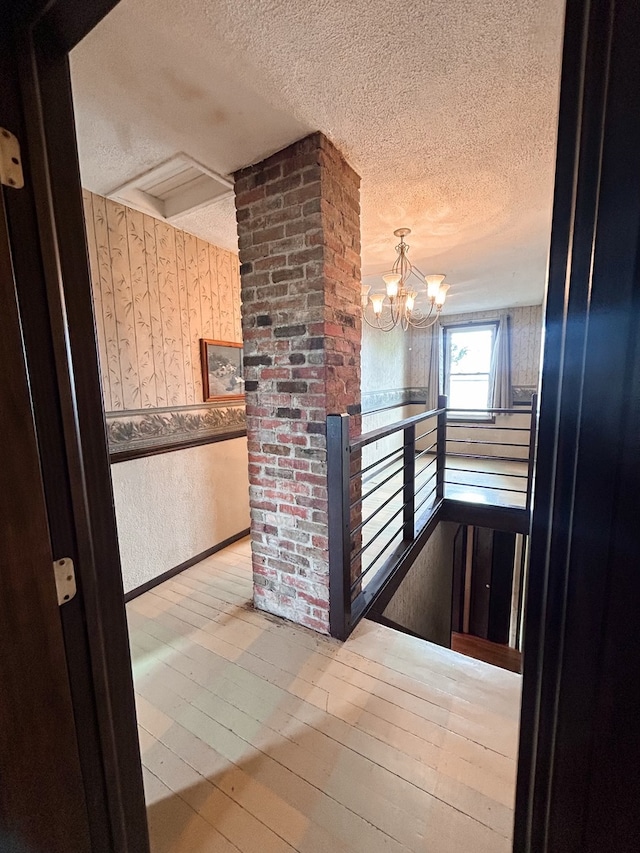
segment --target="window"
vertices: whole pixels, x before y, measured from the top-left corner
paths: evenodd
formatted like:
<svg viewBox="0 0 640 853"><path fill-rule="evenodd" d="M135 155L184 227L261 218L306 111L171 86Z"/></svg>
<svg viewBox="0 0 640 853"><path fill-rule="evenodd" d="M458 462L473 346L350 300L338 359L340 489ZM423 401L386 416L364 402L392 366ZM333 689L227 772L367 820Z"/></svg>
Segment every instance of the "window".
<svg viewBox="0 0 640 853"><path fill-rule="evenodd" d="M495 323L445 327L444 332L444 384L449 408L472 409L479 411L486 410L490 405L490 376L492 355L497 326Z"/></svg>

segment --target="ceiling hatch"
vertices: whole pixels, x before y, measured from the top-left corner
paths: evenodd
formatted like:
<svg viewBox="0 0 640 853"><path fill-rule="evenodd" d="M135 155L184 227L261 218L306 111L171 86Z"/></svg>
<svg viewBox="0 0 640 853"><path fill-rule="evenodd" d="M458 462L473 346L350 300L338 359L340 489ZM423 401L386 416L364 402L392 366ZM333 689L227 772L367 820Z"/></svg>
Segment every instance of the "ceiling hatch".
<svg viewBox="0 0 640 853"><path fill-rule="evenodd" d="M213 172L186 155L181 153L154 167L135 178L121 185L108 194L110 198L153 216L170 221L200 208L207 206L228 196L233 192L233 182Z"/></svg>

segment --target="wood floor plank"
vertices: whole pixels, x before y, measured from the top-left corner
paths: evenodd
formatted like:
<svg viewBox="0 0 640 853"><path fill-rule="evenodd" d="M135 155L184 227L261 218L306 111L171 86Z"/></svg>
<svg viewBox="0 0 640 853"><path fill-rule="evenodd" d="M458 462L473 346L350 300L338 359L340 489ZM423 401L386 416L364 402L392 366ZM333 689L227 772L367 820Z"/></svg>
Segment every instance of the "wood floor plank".
<svg viewBox="0 0 640 853"><path fill-rule="evenodd" d="M277 647L274 652L268 638L272 633L267 625L260 635L252 630L250 635L261 642L253 647L245 635L243 649L248 650L266 662L272 662L283 667L290 675L321 687L332 688L342 695L357 696L359 689L354 683L368 662L360 657L351 669L339 660L340 651L335 655L329 654L331 668L326 667L325 658L314 644L311 652L319 652L317 656L303 651L300 644L285 644L284 653ZM493 714L482 705L491 705L490 697L479 704L449 694L447 688L456 687L456 681L449 679L443 683L435 674L430 672L428 689L430 705L426 710L431 713L433 704L437 705L446 726L456 726L450 715L466 717L479 726L476 736L484 740L483 730L489 733L492 739L501 741L497 748L507 750L506 754L513 754L516 748L515 737L508 742L504 734L516 729L504 727L505 720L499 715ZM218 629L213 621L180 604L170 607L165 606L166 602L159 603L157 610L153 610L153 602L149 600L144 605L149 613L183 622L188 633L192 634L194 641L218 648L225 654L220 642L227 643L230 638ZM387 700L375 701L376 688L369 680L368 687L360 697L369 707L374 706L384 715L390 713L403 713L405 709L402 702L390 708L384 708ZM483 700L487 687L482 681L478 687L478 699ZM417 724L409 712L404 715L410 730ZM409 682L409 693L419 690L420 682L415 681ZM320 637L315 643L337 649L335 644L327 646L327 641ZM230 653L236 659L238 649L232 643L233 649ZM204 634L192 633L192 628L200 628ZM395 674L388 671L394 681L398 680ZM381 672L378 664L377 675ZM174 622L177 631L179 626Z"/></svg>
<svg viewBox="0 0 640 853"><path fill-rule="evenodd" d="M187 853L193 850L250 853L378 853L461 853L506 853L510 848L520 684L520 677L364 621L344 645L253 609L250 548L244 539L130 602L127 608L153 853Z"/></svg>
<svg viewBox="0 0 640 853"><path fill-rule="evenodd" d="M160 711L223 757L228 765L233 765L258 783L263 796L271 791L270 805L276 812L283 837L288 823L296 824L296 812L301 818L303 826L312 818L326 832L347 839L353 850L363 853L380 850L386 853L400 853L407 849L345 806L289 769L279 758L278 744L274 743L271 755L255 748L236 734L168 689L159 691L155 697L161 706ZM148 725L143 709L138 711L143 728ZM299 819L295 834L302 831ZM155 709L154 703L145 696L146 701ZM242 784L245 780L237 779L235 784ZM160 737L167 738L168 730Z"/></svg>
<svg viewBox="0 0 640 853"><path fill-rule="evenodd" d="M452 649L465 655L505 669L515 673L521 673L522 657L521 652L505 644L495 643L486 639L467 634L452 632L451 639Z"/></svg>
<svg viewBox="0 0 640 853"><path fill-rule="evenodd" d="M231 844L222 835L187 804L181 797L177 796L144 766L143 773L151 847L154 853L185 853L189 851L196 853L239 853L238 848Z"/></svg>
<svg viewBox="0 0 640 853"><path fill-rule="evenodd" d="M318 714L307 722L298 712L299 700L287 703L284 692L273 687L269 690L253 680L245 687L218 674L215 684L215 697L251 716L274 733L289 737L296 741L303 734L305 747L315 752L320 759L337 744L354 752L349 761L353 769L365 775L383 770L394 776L392 793L386 795L402 804L415 795L410 785L471 816L506 836L510 829L511 785L493 779L493 798L449 775L437 773L439 750L435 750L434 767L418 761L406 754L402 756L397 749L390 748L356 728L352 728L338 720L333 720L333 735L324 729L331 718L322 714L322 723L318 723ZM211 679L211 670L206 667L197 668L191 661L182 673L206 690ZM468 764L465 778L471 782L474 768ZM166 665L180 666L180 658L165 661ZM362 766L362 760L375 766ZM379 787L383 787L386 780L382 779ZM166 683L173 682L169 674ZM198 705L208 713L208 708Z"/></svg>
<svg viewBox="0 0 640 853"><path fill-rule="evenodd" d="M142 728L140 740L143 766L150 771L214 828L216 832L241 851L257 846L265 853L292 853L294 848L253 815L229 797L210 780L200 774L183 759Z"/></svg>
<svg viewBox="0 0 640 853"><path fill-rule="evenodd" d="M439 766L442 749L449 754L448 766L452 775L468 779L479 775L488 789L494 784L512 789L514 765L513 761L480 745L452 733L441 727L432 727L428 730L424 723L418 726L418 734L410 733L397 724L391 713L386 720L373 715L364 707L353 705L340 696L336 701L324 691L308 685L308 690L301 690L298 682L292 682L287 674L273 667L267 671L259 660L246 656L230 669L227 660L195 642L186 651L181 640L152 623L148 627L152 635L147 635L153 651L157 652L159 632L175 652L173 664L193 673L198 664L205 666L212 682L223 673L241 685L256 689L255 683L267 685L284 693L296 703L304 702L312 710L320 710L325 721L334 717L354 726L358 732L365 733L390 745L401 759L402 754L418 758L429 766ZM510 795L506 794L499 800L508 804ZM166 650L162 658L166 660L172 653ZM136 636L140 642L144 635L140 630Z"/></svg>
<svg viewBox="0 0 640 853"><path fill-rule="evenodd" d="M488 757L486 749L459 738L449 739L443 731L438 744L425 740L346 702L329 702L326 708L324 695L319 707L287 692L286 681L282 687L238 666L229 668L225 660L201 647L199 655L187 654L178 643L173 650L162 655L164 661L204 686L215 684L215 691L227 699L230 683L245 691L250 696L262 696L266 708L275 707L316 728L389 769L408 781L425 785L424 768L432 768L470 786L507 806L512 807L514 763L497 754ZM148 647L152 652L157 650L157 640L139 631L136 637L138 644L149 640Z"/></svg>
<svg viewBox="0 0 640 853"><path fill-rule="evenodd" d="M352 752L346 756L340 745L327 739L323 750L313 748L309 727L295 739L288 731L277 731L256 721L252 715L230 705L179 674L164 669L161 688L156 682L142 686L143 695L150 701L169 703L172 717L181 722L198 709L223 729L227 739L230 733L243 742L243 752L249 746L274 759L300 779L307 782L337 803L342 803L355 815L361 815L384 834L410 850L418 851L423 848L423 839L434 833L442 842L473 836L478 850L494 850L499 839L491 829L413 786L408 785L384 769L366 761L366 767L360 767L357 754ZM366 787L362 785L363 778L371 781ZM334 772L336 765L342 769L338 775ZM447 844L444 849L454 849Z"/></svg>

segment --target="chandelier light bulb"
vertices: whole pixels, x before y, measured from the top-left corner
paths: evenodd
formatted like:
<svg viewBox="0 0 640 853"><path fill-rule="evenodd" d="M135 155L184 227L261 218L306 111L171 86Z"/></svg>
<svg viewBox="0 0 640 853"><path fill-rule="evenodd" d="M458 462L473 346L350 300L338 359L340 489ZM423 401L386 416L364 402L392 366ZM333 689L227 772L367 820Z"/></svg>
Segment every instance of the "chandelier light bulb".
<svg viewBox="0 0 640 853"><path fill-rule="evenodd" d="M431 274L424 277L427 284L427 294L430 300L434 300L437 298L441 285L445 278L445 275L439 274Z"/></svg>
<svg viewBox="0 0 640 853"><path fill-rule="evenodd" d="M384 298L385 300L385 294L374 294L370 297L373 308L374 314L378 316L382 313Z"/></svg>
<svg viewBox="0 0 640 853"><path fill-rule="evenodd" d="M385 282L387 295L390 299L394 298L398 295L398 291L401 280L401 274L391 273L383 276L383 281Z"/></svg>
<svg viewBox="0 0 640 853"><path fill-rule="evenodd" d="M450 287L450 284L441 284L439 287L438 292L435 298L436 307L441 308L444 304L446 299L447 293Z"/></svg>
<svg viewBox="0 0 640 853"><path fill-rule="evenodd" d="M417 294L415 291L409 291L406 296L405 304L407 312L413 311L415 305L415 301Z"/></svg>
<svg viewBox="0 0 640 853"><path fill-rule="evenodd" d="M363 310L367 307L369 299L369 293L371 289L371 285L361 284L361 303Z"/></svg>

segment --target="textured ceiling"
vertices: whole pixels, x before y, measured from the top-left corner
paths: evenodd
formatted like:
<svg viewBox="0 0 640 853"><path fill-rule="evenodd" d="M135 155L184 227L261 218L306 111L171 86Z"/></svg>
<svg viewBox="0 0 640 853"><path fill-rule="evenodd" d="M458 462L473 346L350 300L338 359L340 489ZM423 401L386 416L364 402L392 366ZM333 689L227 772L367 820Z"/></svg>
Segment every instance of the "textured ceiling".
<svg viewBox="0 0 640 853"><path fill-rule="evenodd" d="M563 10L563 0L369 0L177 0L124 0L71 54L82 178L86 188L105 194L147 168L181 151L222 175L260 159L318 128L333 139L362 177L363 275L385 271L393 258L394 228L411 226L411 259L425 272L445 272L452 287L446 309L452 312L540 302L543 292L550 225ZM226 247L236 247L233 203L227 200L181 218L177 225Z"/></svg>

